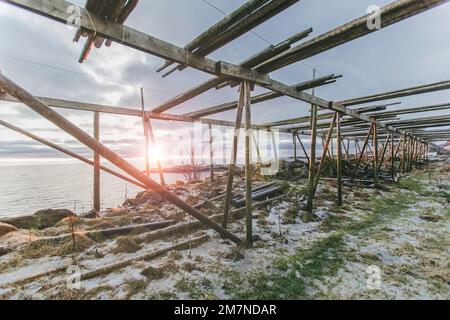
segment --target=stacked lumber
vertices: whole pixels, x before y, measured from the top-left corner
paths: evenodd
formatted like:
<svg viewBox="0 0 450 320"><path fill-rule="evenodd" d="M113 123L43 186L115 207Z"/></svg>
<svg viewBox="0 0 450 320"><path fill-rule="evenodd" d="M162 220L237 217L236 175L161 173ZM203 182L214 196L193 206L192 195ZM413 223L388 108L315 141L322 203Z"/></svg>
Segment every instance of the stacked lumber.
<svg viewBox="0 0 450 320"><path fill-rule="evenodd" d="M202 56L208 55L256 27L300 0L250 0L211 27L187 44L184 48L189 51ZM182 65L177 65L164 75L164 77L170 74L176 70L184 70L187 66ZM166 61L164 65L156 71L159 72L173 64L173 61Z"/></svg>
<svg viewBox="0 0 450 320"><path fill-rule="evenodd" d="M87 0L85 7L88 13L104 19L118 23L123 24L131 13L135 8L139 0L105 0L101 1L93 0ZM112 42L110 39L106 40L102 37L96 35L92 32L87 31L80 28L75 35L73 41L78 42L81 37L87 37L87 38L78 62L82 63L86 60L93 46L100 48L104 42L107 47L111 46Z"/></svg>

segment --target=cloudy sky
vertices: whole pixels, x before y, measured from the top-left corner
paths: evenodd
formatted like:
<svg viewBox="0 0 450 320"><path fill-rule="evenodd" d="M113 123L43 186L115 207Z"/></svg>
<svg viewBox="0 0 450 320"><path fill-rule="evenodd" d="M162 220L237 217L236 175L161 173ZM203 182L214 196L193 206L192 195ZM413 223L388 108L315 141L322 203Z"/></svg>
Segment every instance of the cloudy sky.
<svg viewBox="0 0 450 320"><path fill-rule="evenodd" d="M72 43L74 30L64 25L0 2L0 69L9 77L35 95L134 108L139 108L139 87L143 86L145 91L145 104L147 110L212 76L188 68L163 79L155 71L164 60L117 44L92 51L87 61L82 64L77 63L84 42ZM334 73L344 75L337 83L316 89L317 96L331 100L339 100L450 79L450 59L450 5L448 3L381 30L270 74L274 78L290 85L312 78L312 68L316 68L319 75ZM210 55L214 59L237 63L256 52L309 27L313 27L313 37L365 14L370 5L384 6L392 1L360 0L302 0L257 28ZM181 47L223 17L222 13L201 0L142 0L126 22L128 26L165 40ZM125 156L134 157L143 155L142 127L138 118L102 115L102 142ZM0 102L0 118L81 153L89 154L83 146L29 109L20 104ZM0 127L0 161L30 157L56 157L57 153L7 129ZM309 105L296 100L284 97L254 106L253 122L258 123L306 115ZM172 109L171 113L181 114L237 99L236 89L227 88L219 91L213 90ZM394 109L450 102L450 90L398 99L402 104ZM193 125L155 121L154 125L158 136L166 141L161 148L166 153L175 130L188 129ZM92 132L92 114L78 111L57 110L62 114L88 132ZM244 3L244 0L208 0L223 12L229 13ZM214 118L230 120L234 119L234 110L214 115ZM420 115L450 114L449 110ZM75 4L84 5L84 0L76 0ZM264 92L258 88L254 94Z"/></svg>

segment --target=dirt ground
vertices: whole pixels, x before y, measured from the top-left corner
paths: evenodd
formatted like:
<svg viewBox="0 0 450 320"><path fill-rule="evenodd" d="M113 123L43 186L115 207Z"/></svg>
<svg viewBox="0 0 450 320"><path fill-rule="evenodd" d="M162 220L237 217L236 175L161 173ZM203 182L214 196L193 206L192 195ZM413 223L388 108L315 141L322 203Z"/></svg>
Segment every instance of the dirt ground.
<svg viewBox="0 0 450 320"><path fill-rule="evenodd" d="M238 247L209 230L192 228L191 232L156 239L149 231L132 233L126 236L106 238L77 234L76 247L69 241L56 244L32 243L40 237L59 234L68 228L67 221L52 229L30 233L22 231L22 237L30 237L30 243L0 257L0 297L6 299L269 299L450 299L450 172L437 165L429 171L419 170L410 175L403 176L399 182L384 185L383 191L356 185L344 188L344 205L337 208L335 187L332 182L320 183L315 204L314 221L304 222L301 217L305 199L304 193L306 181L291 182L283 197L273 204L254 210L254 247L250 249ZM115 209L106 217L94 222L81 221L77 228L83 230L164 220L169 215L176 216L173 211L155 206L131 212ZM194 203L205 196L205 186L184 186ZM245 220L236 220L229 225L230 232L245 238ZM220 212L222 199L208 204L202 211L209 215ZM225 179L219 179L211 189L223 190ZM236 185L237 194L242 191L243 183L239 180ZM179 223L193 222L188 217L182 216ZM176 249L162 250L178 244Z"/></svg>

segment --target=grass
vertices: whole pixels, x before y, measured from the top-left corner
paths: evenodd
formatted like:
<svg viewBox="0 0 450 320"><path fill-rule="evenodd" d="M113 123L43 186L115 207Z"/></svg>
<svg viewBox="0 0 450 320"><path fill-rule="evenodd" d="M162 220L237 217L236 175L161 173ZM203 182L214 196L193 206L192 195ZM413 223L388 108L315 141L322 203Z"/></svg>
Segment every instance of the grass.
<svg viewBox="0 0 450 320"><path fill-rule="evenodd" d="M129 279L125 281L125 282L127 294L126 293L125 299L129 299L136 294L144 292L146 290L148 283L148 281L143 279Z"/></svg>
<svg viewBox="0 0 450 320"><path fill-rule="evenodd" d="M410 204L417 200L414 196L408 193L394 193L390 195L378 196L367 201L371 209L361 220L353 220L335 215L331 215L324 219L321 226L324 230L330 232L326 237L317 241L307 250L298 250L292 255L287 257L283 254L278 255L268 269L257 271L246 275L230 272L225 276L226 280L223 284L223 289L232 299L306 299L313 298L310 289L315 287L315 282L325 280L329 277L334 277L345 264L345 258L348 252L345 243L346 236L369 232L371 228L389 220L398 217L402 211L408 208ZM376 256L371 258L376 261Z"/></svg>
<svg viewBox="0 0 450 320"><path fill-rule="evenodd" d="M126 236L122 236L122 237L117 238L115 247L112 250L113 253L133 253L141 249L143 247L137 243L136 240L131 237Z"/></svg>

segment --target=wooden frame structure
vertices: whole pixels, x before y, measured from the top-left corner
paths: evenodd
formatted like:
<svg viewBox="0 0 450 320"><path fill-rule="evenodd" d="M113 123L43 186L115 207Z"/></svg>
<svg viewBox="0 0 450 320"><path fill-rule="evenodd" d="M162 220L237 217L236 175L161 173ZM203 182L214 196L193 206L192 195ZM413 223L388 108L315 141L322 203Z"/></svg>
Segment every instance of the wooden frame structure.
<svg viewBox="0 0 450 320"><path fill-rule="evenodd" d="M190 67L211 74L212 78L146 112L142 94L141 109L123 108L43 97L35 97L4 75L0 73L0 99L23 103L74 137L95 152L93 162L52 143L2 121L3 125L94 166L94 208L99 211L100 170L104 170L139 186L153 190L223 236L238 244L244 241L226 230L230 207L239 133L244 115L245 138L246 216L246 244L252 245L252 171L251 154L253 130L277 128L280 132L292 134L296 159L296 137L299 142L308 161L309 169L308 197L307 210L312 211L315 191L319 182L321 171L327 156L334 157L330 149L336 139L336 160L338 195L338 205L342 204L342 148L346 154L346 161L351 157L349 139L355 140L356 174L361 161L372 159L375 188L379 185L379 172L388 160L391 180L398 171L410 171L418 162L427 160L428 143L442 136L442 132L427 131L422 128L448 125L450 118L436 117L396 120L397 115L450 108L450 103L392 111L379 112L394 104L378 105L353 109L352 106L442 90L450 89L450 81L446 81L336 102L323 99L314 95L314 88L335 82L341 76L329 75L300 83L289 85L272 79L269 73L376 31L367 27L368 14L293 47L297 43L310 35L312 28L300 32L274 46L270 46L238 64L212 60L206 56L296 3L299 0L250 0L197 37L182 48L124 25L124 21L137 6L138 1L109 1L110 7L100 6L89 0L85 8L60 0L6 0L6 2L61 23L68 23L74 10L78 13L78 28L75 39L86 36L87 40L79 61L85 60L92 46L99 48L104 43L109 46L114 42L165 59L165 63L158 72L174 64L177 65L163 76ZM158 168L161 185L148 176L149 165L143 172L100 143L100 113L141 117L147 146L156 143L150 119L173 121L196 122L207 124L210 132L210 178L214 179L212 139L211 132L213 125L235 128L224 206L224 212L221 225L216 223L177 197L164 187L165 183L160 162ZM308 103L311 107L310 116L262 124L251 124L251 105L284 96ZM220 89L227 86L239 87L239 100L182 115L168 114L168 110L213 88ZM447 2L446 0L399 0L381 8L382 21L381 29ZM54 107L81 110L94 112L94 137L90 136L54 111ZM206 116L237 108L235 122L205 118ZM127 177L101 166L99 160L100 156L108 160L132 177ZM316 165L316 151L317 137L324 133L326 132L320 163ZM311 148L309 156L298 135L309 135L311 140ZM254 85L268 89L267 93L251 97L251 92ZM360 151L358 140L365 136L364 145ZM372 156L367 154L368 148L372 149ZM306 93L306 89L313 89L312 94ZM329 110L320 114L318 109ZM347 148L343 142L347 138ZM291 125L304 123L295 127Z"/></svg>

